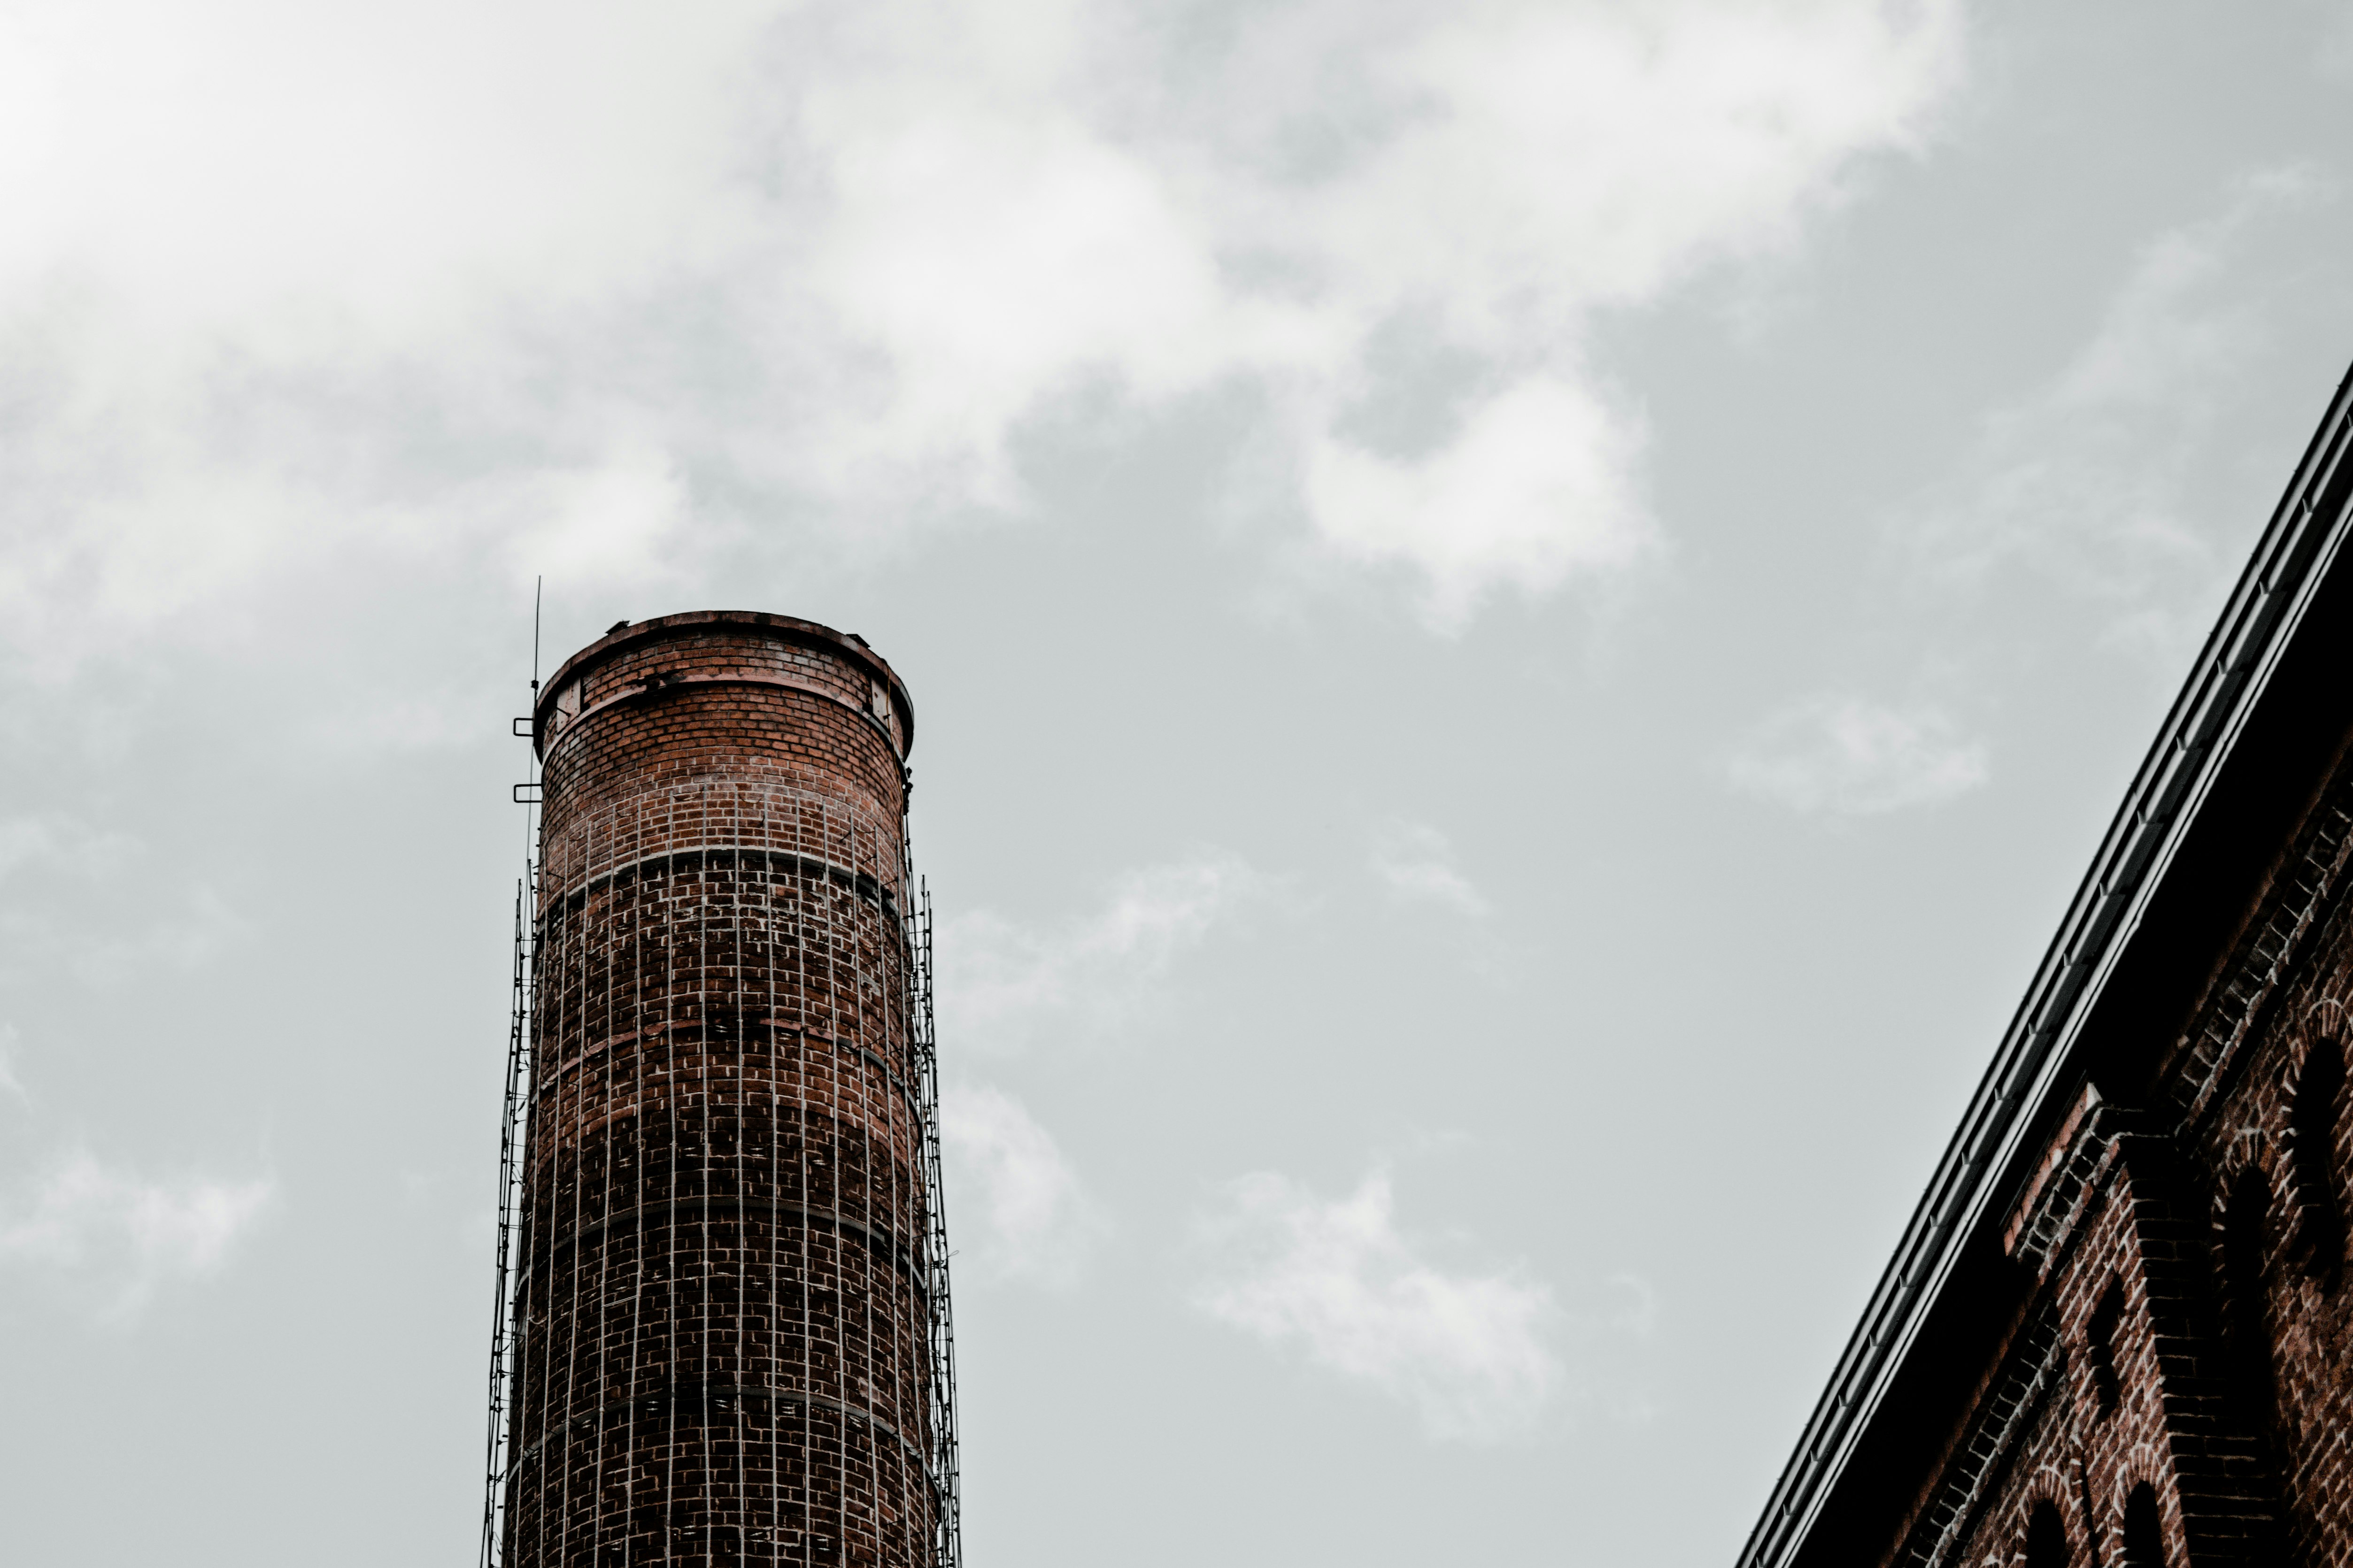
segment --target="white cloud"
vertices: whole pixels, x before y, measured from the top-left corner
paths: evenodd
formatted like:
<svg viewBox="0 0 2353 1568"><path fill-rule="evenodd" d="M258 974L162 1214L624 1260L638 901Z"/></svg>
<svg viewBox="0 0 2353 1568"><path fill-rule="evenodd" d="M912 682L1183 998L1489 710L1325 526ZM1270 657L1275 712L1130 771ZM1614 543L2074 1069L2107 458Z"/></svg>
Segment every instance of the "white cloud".
<svg viewBox="0 0 2353 1568"><path fill-rule="evenodd" d="M95 986L118 983L124 974L146 973L160 965L186 971L203 966L246 932L248 924L213 888L200 883L184 886L175 900L151 880L136 920L125 918L120 898L103 886L143 857L146 847L137 837L58 812L0 819L0 978L37 972L71 973Z"/></svg>
<svg viewBox="0 0 2353 1568"><path fill-rule="evenodd" d="M72 911L24 900L0 913L0 976L35 971L69 973L93 988L120 984L124 975L148 973L160 966L185 972L204 968L249 931L248 923L210 887L199 884L186 889L178 910L146 918L134 926L89 910Z"/></svg>
<svg viewBox="0 0 2353 1568"><path fill-rule="evenodd" d="M990 1277L1060 1288L1076 1283L1091 1244L1108 1226L1055 1142L1015 1097L990 1086L950 1085L942 1099L942 1129L947 1157L954 1165L960 1251Z"/></svg>
<svg viewBox="0 0 2353 1568"><path fill-rule="evenodd" d="M0 820L0 879L22 869L37 868L101 879L121 870L143 847L136 838L118 831L99 829L70 816L52 814Z"/></svg>
<svg viewBox="0 0 2353 1568"><path fill-rule="evenodd" d="M984 910L944 922L937 946L942 1024L962 1045L1012 1050L1057 1020L1100 1031L1121 1029L1155 991L1177 955L1201 942L1215 926L1272 897L1279 884L1230 852L1208 852L1188 860L1146 868L1124 877L1101 911L1049 931L1026 927Z"/></svg>
<svg viewBox="0 0 2353 1568"><path fill-rule="evenodd" d="M1396 1226L1388 1176L1373 1173L1348 1197L1327 1201L1288 1177L1261 1172L1228 1185L1224 1210L1206 1222L1206 1232L1228 1260L1222 1277L1201 1289L1198 1303L1212 1316L1274 1344L1299 1347L1312 1363L1367 1384L1414 1408L1431 1435L1448 1438L1493 1438L1525 1429L1534 1422L1562 1375L1546 1334L1555 1312L1551 1290L1514 1270L1488 1274L1451 1273L1431 1263Z"/></svg>
<svg viewBox="0 0 2353 1568"><path fill-rule="evenodd" d="M1708 262L1787 247L1802 218L1837 199L1858 155L1907 145L1958 68L1958 13L1952 5L1664 4L1641 11L1503 0L1446 8L1304 2L1255 8L1187 51L1170 28L1112 6L963 5L923 29L886 19L859 31L873 68L811 93L799 122L841 203L815 278L834 318L885 360L843 447L963 465L994 498L1012 494L1002 443L1023 414L1080 379L1105 376L1145 401L1247 374L1275 389L1314 535L1330 562L1408 568L1434 625L1456 627L1499 587L1539 594L1638 558L1652 531L1638 483L1641 423L1587 372L1579 344L1594 311L1653 299ZM1345 411L1383 379L1367 349L1388 323L1431 314L1446 348L1488 366L1488 382L1403 451L1366 447L1347 429Z"/></svg>
<svg viewBox="0 0 2353 1568"><path fill-rule="evenodd" d="M2313 53L2313 67L2325 78L2340 84L2353 83L2353 15L2331 9L2327 14L2317 48Z"/></svg>
<svg viewBox="0 0 2353 1568"><path fill-rule="evenodd" d="M133 1315L170 1279L209 1276L223 1268L237 1240L250 1230L275 1193L272 1180L223 1181L195 1175L153 1182L82 1152L65 1158L22 1199L0 1205L0 1265L39 1273L74 1289L95 1290L105 1315L118 1319Z"/></svg>
<svg viewBox="0 0 2353 1568"><path fill-rule="evenodd" d="M1965 737L1950 716L1931 706L1890 707L1851 697L1824 695L1798 703L1757 726L1730 763L1730 780L1746 792L1810 814L1872 815L1942 803L1983 785L1989 773L1983 742Z"/></svg>
<svg viewBox="0 0 2353 1568"><path fill-rule="evenodd" d="M1335 553L1356 562L1409 565L1424 581L1423 614L1440 629L1458 628L1493 589L1508 585L1539 595L1577 574L1629 564L1651 544L1651 521L1633 488L1640 434L1590 388L1556 376L1537 376L1514 386L1472 411L1448 446L1412 458L1389 458L1326 434L1310 443L1304 479L1306 507L1320 537Z"/></svg>
<svg viewBox="0 0 2353 1568"><path fill-rule="evenodd" d="M103 942L79 963L84 977L93 984L103 984L157 962L185 972L202 967L248 933L250 926L212 887L199 884L187 890L183 912L158 921L132 941Z"/></svg>
<svg viewBox="0 0 2353 1568"><path fill-rule="evenodd" d="M2160 233L2143 247L2106 304L2094 332L2048 382L1989 414L1957 473L1913 503L1900 531L1924 580L1949 587L1982 584L2003 570L2021 570L2106 616L2108 641L2144 654L2153 668L2173 671L2211 623L2216 595L2244 550L2244 498L2221 507L2193 488L2201 476L2235 476L2237 465L2217 453L2244 439L2231 422L2249 398L2245 375L2271 362L2259 352L2280 325L2268 312L2300 289L2251 284L2286 255L2299 268L2301 243L2282 244L2276 231L2329 197L2324 184L2307 170L2270 169L2241 182L2213 216ZM2277 482L2267 468L2257 494Z"/></svg>
<svg viewBox="0 0 2353 1568"><path fill-rule="evenodd" d="M0 1094L23 1101L30 1099L29 1093L15 1072L15 1059L20 1038L18 1030L12 1025L0 1026Z"/></svg>
<svg viewBox="0 0 2353 1568"><path fill-rule="evenodd" d="M618 583L647 586L680 574L677 554L692 511L691 500L674 458L666 453L616 446L594 468L581 471L543 474L526 483L511 504L521 530L509 552L516 574L551 574L576 588Z"/></svg>
<svg viewBox="0 0 2353 1568"><path fill-rule="evenodd" d="M1434 624L1457 626L1495 591L1544 594L1638 558L1653 531L1642 501L1641 416L1588 365L1595 314L1657 300L1704 266L1787 249L1874 153L1912 149L1960 65L1956 0L1668 0L1641 8L1499 0L1441 6L1291 0L1208 28L1173 26L1162 7L1049 0L608 6L312 4L33 0L0 20L1 481L10 496L13 543L0 561L0 624L26 660L114 646L126 628L220 638L223 602L341 570L637 572L752 529L850 542L893 536L913 521L1021 499L1010 437L1076 386L1104 385L1146 408L1242 379L1263 390L1296 492L1260 499L1259 516L1303 515L1327 569L1401 568ZM1409 316L1480 373L1434 424L1368 445L1348 412L1402 375L1368 351L1388 324Z"/></svg>
<svg viewBox="0 0 2353 1568"><path fill-rule="evenodd" d="M1489 911L1486 900L1457 867L1455 854L1446 836L1432 827L1403 821L1383 823L1375 830L1372 858L1373 869L1395 900L1435 903L1466 915L1481 916Z"/></svg>
<svg viewBox="0 0 2353 1568"><path fill-rule="evenodd" d="M1609 1326L1636 1339L1647 1341L1655 1335L1658 1318L1658 1300L1656 1289L1646 1278L1629 1271L1621 1271L1609 1277L1603 1283L1610 1289L1622 1292L1627 1300L1623 1310L1609 1320Z"/></svg>

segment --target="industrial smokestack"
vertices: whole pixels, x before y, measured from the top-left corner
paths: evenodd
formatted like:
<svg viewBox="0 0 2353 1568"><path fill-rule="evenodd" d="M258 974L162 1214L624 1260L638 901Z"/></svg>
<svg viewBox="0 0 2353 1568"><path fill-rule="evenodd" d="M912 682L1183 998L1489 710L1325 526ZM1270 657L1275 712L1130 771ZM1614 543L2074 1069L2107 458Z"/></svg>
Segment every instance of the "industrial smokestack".
<svg viewBox="0 0 2353 1568"><path fill-rule="evenodd" d="M722 611L625 624L570 658L538 691L531 731L545 774L538 863L518 982L483 1559L512 1568L776 1563L942 1567L958 1559L953 1376L929 1005L929 912L911 886L905 829L913 708L897 676L861 639L781 616Z"/></svg>

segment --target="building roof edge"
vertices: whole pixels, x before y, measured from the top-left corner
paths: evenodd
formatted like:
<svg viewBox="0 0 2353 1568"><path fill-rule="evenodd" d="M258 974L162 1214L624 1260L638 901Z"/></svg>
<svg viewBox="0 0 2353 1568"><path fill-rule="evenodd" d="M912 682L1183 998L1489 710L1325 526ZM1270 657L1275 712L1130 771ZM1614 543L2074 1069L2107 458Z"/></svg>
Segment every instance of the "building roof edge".
<svg viewBox="0 0 2353 1568"><path fill-rule="evenodd" d="M2353 524L2353 371L2348 371L2137 774L1964 1115L1738 1560L1739 1568L1786 1568L1795 1561L1968 1238L2001 1221L2002 1174L2021 1154L2017 1143L2053 1095L2073 1090L2080 1029L2258 702L2318 586L2345 563L2344 539Z"/></svg>

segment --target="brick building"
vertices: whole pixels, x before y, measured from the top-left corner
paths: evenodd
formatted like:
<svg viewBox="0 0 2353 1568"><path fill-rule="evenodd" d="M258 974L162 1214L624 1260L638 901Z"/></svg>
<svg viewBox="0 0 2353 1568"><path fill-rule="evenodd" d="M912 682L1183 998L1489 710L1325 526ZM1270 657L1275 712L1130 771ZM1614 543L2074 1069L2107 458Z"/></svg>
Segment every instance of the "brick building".
<svg viewBox="0 0 2353 1568"><path fill-rule="evenodd" d="M899 677L862 639L779 616L721 611L624 624L565 661L536 693L532 739L544 770L538 856L519 947L483 1560L516 1568L763 1563L952 1568L957 1555L953 1384L928 984L929 919L910 877L905 829L913 710Z"/></svg>
<svg viewBox="0 0 2353 1568"><path fill-rule="evenodd" d="M2353 1292L2347 1259L2353 1158L2345 1064L2353 1027L2353 563L2347 546L2353 479L2353 378L2338 393L2126 797L1742 1555L1742 1568L2025 1564L2031 1568L2353 1563Z"/></svg>

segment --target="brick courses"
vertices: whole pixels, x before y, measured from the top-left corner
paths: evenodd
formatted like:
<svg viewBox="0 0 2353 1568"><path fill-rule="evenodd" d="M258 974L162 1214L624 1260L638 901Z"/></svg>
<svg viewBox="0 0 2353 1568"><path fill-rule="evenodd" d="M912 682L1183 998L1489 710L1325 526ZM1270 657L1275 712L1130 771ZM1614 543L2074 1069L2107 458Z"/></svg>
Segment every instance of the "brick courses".
<svg viewBox="0 0 2353 1568"><path fill-rule="evenodd" d="M534 723L545 766L531 1067L503 1561L518 1568L634 1563L931 1564L938 1524L926 1242L924 1078L914 1054L903 826L913 716L902 685L863 643L785 616L717 613L670 616L619 630L567 660L543 689Z"/></svg>
<svg viewBox="0 0 2353 1568"><path fill-rule="evenodd" d="M2267 889L2138 1109L2110 1102L2087 1083L2006 1219L2004 1247L2036 1280L1993 1379L1883 1563L1917 1568L1954 1564L2139 1565L2152 1550L2175 1568L2223 1563L2331 1565L2353 1563L2353 1299L2347 1281L2348 1165L2353 1163L2343 1060L2353 981L2352 766L2343 763L2267 880ZM2134 1504L2155 1519L2153 1540L2134 1541Z"/></svg>

